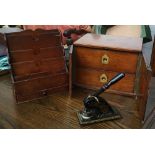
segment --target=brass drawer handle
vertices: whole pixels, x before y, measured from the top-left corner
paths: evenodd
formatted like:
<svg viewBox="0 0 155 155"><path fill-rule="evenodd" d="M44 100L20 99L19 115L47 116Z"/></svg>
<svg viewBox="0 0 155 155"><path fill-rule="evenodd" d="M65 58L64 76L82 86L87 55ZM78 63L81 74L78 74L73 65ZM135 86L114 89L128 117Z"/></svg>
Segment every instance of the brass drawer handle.
<svg viewBox="0 0 155 155"><path fill-rule="evenodd" d="M102 74L100 77L100 81L101 83L105 83L108 82L108 76L107 78L106 74Z"/></svg>
<svg viewBox="0 0 155 155"><path fill-rule="evenodd" d="M102 64L108 64L109 62L109 57L105 54L106 55L102 56Z"/></svg>

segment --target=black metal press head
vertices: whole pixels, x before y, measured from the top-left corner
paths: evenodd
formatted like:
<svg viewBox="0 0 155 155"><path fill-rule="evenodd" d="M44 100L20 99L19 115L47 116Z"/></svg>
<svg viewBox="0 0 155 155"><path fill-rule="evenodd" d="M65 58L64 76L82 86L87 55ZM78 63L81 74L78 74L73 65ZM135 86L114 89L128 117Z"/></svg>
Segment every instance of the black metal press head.
<svg viewBox="0 0 155 155"><path fill-rule="evenodd" d="M84 109L83 110L78 112L77 114L80 122L80 124L87 124L101 121L106 120L111 120L121 118L121 116L119 112L115 108L108 104L108 102L103 98L99 96L99 95L107 89L112 85L114 84L123 78L126 75L123 73L119 73L108 82L101 87L98 91L91 95L88 95L83 101L84 105Z"/></svg>

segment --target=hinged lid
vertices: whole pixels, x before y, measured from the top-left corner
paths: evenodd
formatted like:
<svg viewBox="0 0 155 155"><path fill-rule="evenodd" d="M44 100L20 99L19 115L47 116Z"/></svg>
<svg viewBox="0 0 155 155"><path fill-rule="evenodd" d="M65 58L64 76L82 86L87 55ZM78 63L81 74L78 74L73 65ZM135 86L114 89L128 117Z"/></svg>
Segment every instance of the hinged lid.
<svg viewBox="0 0 155 155"><path fill-rule="evenodd" d="M117 36L105 35L100 35L88 33L88 34L85 35L78 40L74 42L74 45L77 46L89 47L94 48L109 49L122 51L135 52L141 52L142 50L142 45L143 41L142 38L130 37Z"/></svg>

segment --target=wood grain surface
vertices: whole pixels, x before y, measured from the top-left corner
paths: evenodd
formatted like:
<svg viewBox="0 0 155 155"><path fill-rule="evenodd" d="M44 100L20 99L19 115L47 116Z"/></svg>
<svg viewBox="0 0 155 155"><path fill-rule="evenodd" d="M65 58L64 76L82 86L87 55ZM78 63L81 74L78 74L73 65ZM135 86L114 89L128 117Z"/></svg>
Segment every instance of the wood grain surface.
<svg viewBox="0 0 155 155"><path fill-rule="evenodd" d="M40 30L33 31L29 30L20 32L6 34L7 43L9 51L9 59L11 68L12 78L12 82L14 85L14 90L15 98L17 103L22 102L29 101L36 98L40 98L49 95L53 92L57 91L61 91L65 88L69 89L67 87L68 83L68 71L66 67L66 63L64 55L64 50L62 44L62 38L61 34L59 30Z"/></svg>
<svg viewBox="0 0 155 155"><path fill-rule="evenodd" d="M76 115L77 111L83 108L82 100L88 93L87 91L80 89L74 88L72 98L69 97L68 92L58 93L52 95L39 100L28 102L30 103L14 104L13 101L13 93L11 85L10 75L5 75L0 77L0 128L45 128L64 129L77 128L84 129L89 128L96 129L100 128L107 129L133 128L141 128L141 123L138 115L137 106L137 101L129 97L124 97L117 95L113 95L105 93L103 96L110 104L115 106L120 112L123 118L118 120L102 122L94 124L88 125L83 126L79 125L78 119Z"/></svg>
<svg viewBox="0 0 155 155"><path fill-rule="evenodd" d="M136 71L138 58L138 54L136 53L124 52L108 50L95 49L91 48L81 47L76 47L76 62L78 66L87 68L98 69L102 69L110 71L122 72L131 73L135 73ZM102 57L106 55L109 58L108 63L109 64L103 64L102 61Z"/></svg>
<svg viewBox="0 0 155 155"><path fill-rule="evenodd" d="M100 80L100 78L103 74L106 75L107 79L107 82L115 76L119 73L118 72L110 71L99 70L89 69L81 68L77 68L76 70L76 74L74 83L77 84L78 84L84 87L97 88L99 89L102 85L106 83L102 83ZM114 85L109 88L109 90L121 91L122 92L134 93L134 87L135 75L133 74L126 74L124 78L120 81L118 82Z"/></svg>

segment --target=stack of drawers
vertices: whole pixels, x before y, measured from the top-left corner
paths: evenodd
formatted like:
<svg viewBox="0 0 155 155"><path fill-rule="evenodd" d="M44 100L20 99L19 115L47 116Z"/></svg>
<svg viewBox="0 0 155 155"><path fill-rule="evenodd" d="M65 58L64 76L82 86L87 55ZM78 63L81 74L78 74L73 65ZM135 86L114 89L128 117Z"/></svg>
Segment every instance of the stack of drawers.
<svg viewBox="0 0 155 155"><path fill-rule="evenodd" d="M43 97L44 96L49 95L54 92L63 90L68 89L68 73L66 67L63 48L62 43L61 33L57 30L38 30L34 31L28 30L23 32L11 33L6 35L7 43L9 50L9 58L12 70L12 79L14 88L14 92L17 103L23 102Z"/></svg>
<svg viewBox="0 0 155 155"><path fill-rule="evenodd" d="M85 88L92 89L96 89L100 88L103 84L107 82L114 76L119 72L123 72L126 74L125 78L120 81L111 87L108 91L114 93L132 96L136 96L140 94L139 90L140 80L142 73L141 74L143 60L142 55L142 39L140 38L120 37L114 36L90 34L87 34L81 38L74 43L74 47L75 47L73 55L74 64L72 65L74 66L73 73L74 73L73 82L74 84Z"/></svg>

